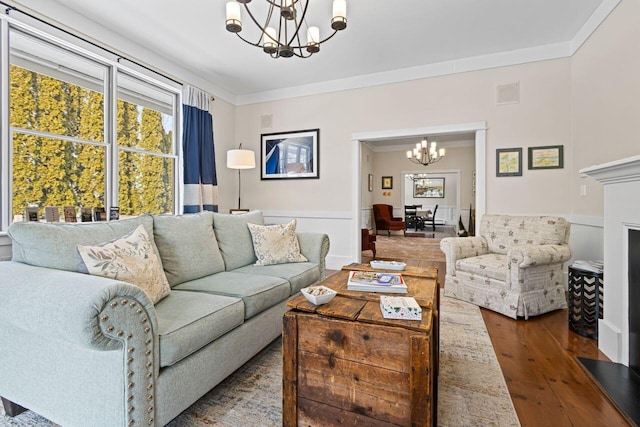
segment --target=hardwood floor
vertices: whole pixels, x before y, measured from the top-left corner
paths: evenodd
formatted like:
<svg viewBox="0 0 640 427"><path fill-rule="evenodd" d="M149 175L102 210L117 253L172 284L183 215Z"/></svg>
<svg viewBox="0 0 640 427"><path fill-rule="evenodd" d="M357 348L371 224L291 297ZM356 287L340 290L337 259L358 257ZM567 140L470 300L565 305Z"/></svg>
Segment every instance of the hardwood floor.
<svg viewBox="0 0 640 427"><path fill-rule="evenodd" d="M482 314L516 410L522 426L629 426L627 422L582 369L575 357L580 356L594 359L609 360L597 349L597 341L577 335L568 329L567 310L561 310L524 320L515 320L485 309L481 309ZM377 259L392 259L401 260L409 265L439 267L439 283L444 283L445 262L444 255L439 249L439 239L394 237L377 240ZM369 262L372 258L370 250L362 255L362 262Z"/></svg>

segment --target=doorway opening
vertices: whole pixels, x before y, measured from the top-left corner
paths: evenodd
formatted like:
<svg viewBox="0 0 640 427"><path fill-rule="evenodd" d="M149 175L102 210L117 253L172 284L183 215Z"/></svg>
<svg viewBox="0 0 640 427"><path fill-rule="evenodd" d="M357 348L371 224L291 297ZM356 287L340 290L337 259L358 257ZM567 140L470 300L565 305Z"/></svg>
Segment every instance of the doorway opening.
<svg viewBox="0 0 640 427"><path fill-rule="evenodd" d="M467 123L429 127L353 133L352 140L353 165L352 172L353 191L352 216L353 220L352 239L352 260L361 261L361 230L363 222L363 183L367 183L368 177L363 178L362 165L362 150L363 144L386 140L395 140L399 141L414 137L419 138L426 136L436 138L440 136L462 134L473 134L475 145L475 190L474 205L477 223L486 211L486 122L473 122Z"/></svg>

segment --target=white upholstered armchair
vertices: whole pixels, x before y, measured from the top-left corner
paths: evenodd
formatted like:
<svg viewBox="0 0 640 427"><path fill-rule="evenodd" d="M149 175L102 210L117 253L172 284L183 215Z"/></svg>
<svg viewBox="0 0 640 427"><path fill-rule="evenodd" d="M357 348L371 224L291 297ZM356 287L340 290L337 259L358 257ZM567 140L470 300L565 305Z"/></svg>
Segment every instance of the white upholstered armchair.
<svg viewBox="0 0 640 427"><path fill-rule="evenodd" d="M467 301L513 318L532 316L567 307L564 290L563 263L570 259L571 253L568 244L570 225L564 218L545 216L516 216L487 214L482 217L478 237L443 238L440 245L446 257L446 270L444 295Z"/></svg>

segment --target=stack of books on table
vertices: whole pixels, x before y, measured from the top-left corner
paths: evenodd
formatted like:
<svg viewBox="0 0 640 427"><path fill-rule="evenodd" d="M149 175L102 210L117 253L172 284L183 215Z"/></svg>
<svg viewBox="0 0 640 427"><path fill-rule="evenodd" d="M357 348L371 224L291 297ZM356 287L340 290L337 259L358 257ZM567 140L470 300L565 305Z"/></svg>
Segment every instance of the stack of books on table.
<svg viewBox="0 0 640 427"><path fill-rule="evenodd" d="M351 290L369 292L398 293L407 293L407 286L401 274L376 272L358 271L352 271L349 275L347 290Z"/></svg>

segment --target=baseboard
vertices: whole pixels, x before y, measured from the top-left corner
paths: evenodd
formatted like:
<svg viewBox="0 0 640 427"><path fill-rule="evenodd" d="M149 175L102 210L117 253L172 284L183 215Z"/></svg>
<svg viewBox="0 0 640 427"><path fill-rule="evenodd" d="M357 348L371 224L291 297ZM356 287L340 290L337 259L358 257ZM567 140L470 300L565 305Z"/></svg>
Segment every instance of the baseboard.
<svg viewBox="0 0 640 427"><path fill-rule="evenodd" d="M622 353L622 331L605 319L600 319L598 323L598 348L603 353L613 362L618 363L628 363L628 360L624 360Z"/></svg>

